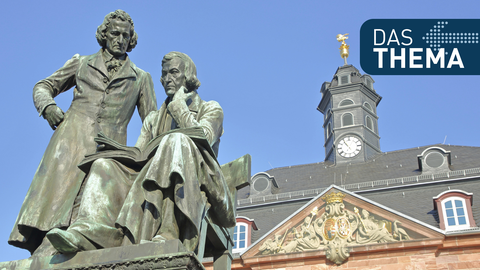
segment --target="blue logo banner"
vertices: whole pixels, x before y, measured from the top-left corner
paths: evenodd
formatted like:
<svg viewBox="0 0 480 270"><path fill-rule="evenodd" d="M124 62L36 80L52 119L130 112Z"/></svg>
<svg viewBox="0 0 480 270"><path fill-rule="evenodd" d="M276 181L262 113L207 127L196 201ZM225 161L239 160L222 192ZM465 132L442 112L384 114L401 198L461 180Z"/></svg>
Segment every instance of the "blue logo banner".
<svg viewBox="0 0 480 270"><path fill-rule="evenodd" d="M363 70L371 75L480 75L480 19L370 19L363 24L360 31L360 63Z"/></svg>

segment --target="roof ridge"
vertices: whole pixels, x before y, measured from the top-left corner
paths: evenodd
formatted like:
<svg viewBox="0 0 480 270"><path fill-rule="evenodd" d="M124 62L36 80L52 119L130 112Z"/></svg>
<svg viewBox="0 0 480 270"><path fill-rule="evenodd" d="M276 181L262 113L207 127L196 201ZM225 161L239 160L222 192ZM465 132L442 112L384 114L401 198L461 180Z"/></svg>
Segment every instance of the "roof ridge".
<svg viewBox="0 0 480 270"><path fill-rule="evenodd" d="M371 162L376 159L380 157L382 157L391 153L397 153L412 150L423 148L426 148L434 146L438 146L459 147L465 147L476 148L480 148L479 146L470 146L445 144L441 143L436 143L438 144L433 144L403 149L398 150L388 151L382 152L363 163L353 164L351 165L358 165ZM273 168L262 172L269 172L274 171L280 169L289 169L293 167L309 166L316 165L325 164L328 162L326 161L321 161L323 162L318 162L303 164L284 166ZM334 165L333 163L331 164L325 165L323 165L328 167Z"/></svg>

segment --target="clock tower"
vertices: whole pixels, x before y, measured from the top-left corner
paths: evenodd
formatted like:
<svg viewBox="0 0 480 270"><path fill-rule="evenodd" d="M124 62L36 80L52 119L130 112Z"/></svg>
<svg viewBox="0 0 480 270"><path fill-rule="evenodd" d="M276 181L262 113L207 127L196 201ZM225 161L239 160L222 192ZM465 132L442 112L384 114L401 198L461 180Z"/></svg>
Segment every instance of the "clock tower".
<svg viewBox="0 0 480 270"><path fill-rule="evenodd" d="M337 35L337 40L342 42L340 49L340 53L344 61L344 65L338 68L331 82L324 82L321 89L322 98L317 108L320 112L324 114L325 157L325 161L329 161L335 164L356 163L365 162L381 152L379 140L380 140L378 125L377 106L381 100L381 96L377 94L373 86L374 80L368 75L361 75L359 71L352 65L347 65L348 50L349 46L345 44L348 34L343 35Z"/></svg>
<svg viewBox="0 0 480 270"><path fill-rule="evenodd" d="M378 125L377 106L381 100L381 96L377 94L373 87L374 81L369 75L361 75L359 71L352 65L345 65L338 68L331 82L324 82L321 89L322 97L317 109L324 114L324 121L323 125L325 133L325 160L330 161L336 164L364 162L381 152L379 140L380 140Z"/></svg>

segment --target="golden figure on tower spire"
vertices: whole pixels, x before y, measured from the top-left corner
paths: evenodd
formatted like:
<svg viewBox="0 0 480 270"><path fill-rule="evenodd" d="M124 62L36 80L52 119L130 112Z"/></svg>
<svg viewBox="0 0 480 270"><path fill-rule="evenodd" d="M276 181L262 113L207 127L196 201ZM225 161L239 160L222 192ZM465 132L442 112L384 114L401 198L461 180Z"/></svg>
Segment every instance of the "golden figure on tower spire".
<svg viewBox="0 0 480 270"><path fill-rule="evenodd" d="M340 49L340 54L341 56L344 60L344 65L347 65L347 59L349 55L349 44L348 46L345 42L346 39L348 39L348 33L344 34L339 34L336 36L337 40L337 41L342 42L342 43L339 49Z"/></svg>

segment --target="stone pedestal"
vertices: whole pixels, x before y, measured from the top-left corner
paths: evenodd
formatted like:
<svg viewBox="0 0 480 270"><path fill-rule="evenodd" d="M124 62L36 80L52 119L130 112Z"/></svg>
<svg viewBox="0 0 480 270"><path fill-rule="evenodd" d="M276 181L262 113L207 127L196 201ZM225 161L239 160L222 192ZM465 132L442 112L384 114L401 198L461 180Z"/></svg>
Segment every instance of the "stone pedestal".
<svg viewBox="0 0 480 270"><path fill-rule="evenodd" d="M111 269L120 269L124 270L131 269L139 270L144 269L173 269L177 270L184 269L198 269L205 270L193 252L187 252L179 240L170 240L163 243L156 243L150 242L138 245L113 248L82 252L66 255L61 254L48 257L33 257L23 260L4 262L0 263L0 270L14 270L27 269L31 270L44 269L83 269L81 270L94 269L102 270Z"/></svg>

